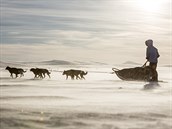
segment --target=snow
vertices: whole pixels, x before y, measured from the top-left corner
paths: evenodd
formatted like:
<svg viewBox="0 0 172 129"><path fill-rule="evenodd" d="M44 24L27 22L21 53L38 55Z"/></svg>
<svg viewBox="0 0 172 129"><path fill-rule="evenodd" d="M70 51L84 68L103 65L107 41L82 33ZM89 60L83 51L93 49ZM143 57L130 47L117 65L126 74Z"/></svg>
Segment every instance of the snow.
<svg viewBox="0 0 172 129"><path fill-rule="evenodd" d="M0 125L1 129L58 129L124 129L148 129L152 128L157 129L172 129L172 109L171 111L172 103L172 96L171 98L172 90L172 76L170 72L171 68L167 67L158 67L159 77L164 82L153 83L134 81L121 81L115 74L111 74L112 71L110 66L105 67L87 66L79 67L62 67L50 66L47 68L52 69L51 78L46 77L45 79L34 79L33 73L26 67L27 71L24 77L15 79L10 78L8 71L5 70L5 68L1 68L0 81L0 117L1 121ZM86 80L71 80L70 77L67 81L66 78L62 73L63 70L71 69L72 68L85 70L83 71L88 71L88 75L85 76Z"/></svg>

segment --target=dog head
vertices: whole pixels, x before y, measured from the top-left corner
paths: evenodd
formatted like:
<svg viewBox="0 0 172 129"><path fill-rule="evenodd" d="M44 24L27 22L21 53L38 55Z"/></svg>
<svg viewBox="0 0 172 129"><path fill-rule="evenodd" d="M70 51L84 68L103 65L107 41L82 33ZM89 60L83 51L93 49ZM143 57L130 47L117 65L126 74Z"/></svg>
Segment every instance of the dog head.
<svg viewBox="0 0 172 129"><path fill-rule="evenodd" d="M10 68L8 65L5 69L5 70L9 70Z"/></svg>

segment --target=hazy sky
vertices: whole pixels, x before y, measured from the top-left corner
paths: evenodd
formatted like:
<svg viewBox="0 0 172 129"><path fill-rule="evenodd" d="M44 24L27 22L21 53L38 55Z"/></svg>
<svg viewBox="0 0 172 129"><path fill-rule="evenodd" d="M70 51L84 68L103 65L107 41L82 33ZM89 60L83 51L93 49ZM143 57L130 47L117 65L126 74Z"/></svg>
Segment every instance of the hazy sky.
<svg viewBox="0 0 172 129"><path fill-rule="evenodd" d="M161 56L159 60L160 64L169 64L172 52L172 37L171 39L172 31L170 22L172 22L171 9L172 0L1 0L1 47L0 45L1 53L1 61L38 61L58 59L60 60L79 61L97 61L109 63L121 63L129 60L140 63L145 63L145 53L146 47L144 43L147 39L154 39L154 44L158 49Z"/></svg>

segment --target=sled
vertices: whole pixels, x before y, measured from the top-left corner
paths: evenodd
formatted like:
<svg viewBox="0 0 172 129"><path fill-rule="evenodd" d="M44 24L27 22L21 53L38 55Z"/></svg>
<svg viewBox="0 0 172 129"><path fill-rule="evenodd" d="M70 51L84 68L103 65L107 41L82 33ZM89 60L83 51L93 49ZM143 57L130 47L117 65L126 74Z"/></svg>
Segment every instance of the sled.
<svg viewBox="0 0 172 129"><path fill-rule="evenodd" d="M150 67L148 66L144 66L146 67L142 67L128 68L122 69L120 70L116 68L112 68L113 72L114 70L113 74L114 73L122 80L131 81L135 80L133 81L150 81L150 79L152 75L152 71Z"/></svg>

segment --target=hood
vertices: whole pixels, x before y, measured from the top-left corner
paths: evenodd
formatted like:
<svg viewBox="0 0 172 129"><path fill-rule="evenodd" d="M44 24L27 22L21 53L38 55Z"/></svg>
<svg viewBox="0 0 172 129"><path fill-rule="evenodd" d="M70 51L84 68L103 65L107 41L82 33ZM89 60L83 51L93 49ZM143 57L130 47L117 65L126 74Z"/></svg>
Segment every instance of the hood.
<svg viewBox="0 0 172 129"><path fill-rule="evenodd" d="M146 46L153 46L153 40L150 39L145 42Z"/></svg>

